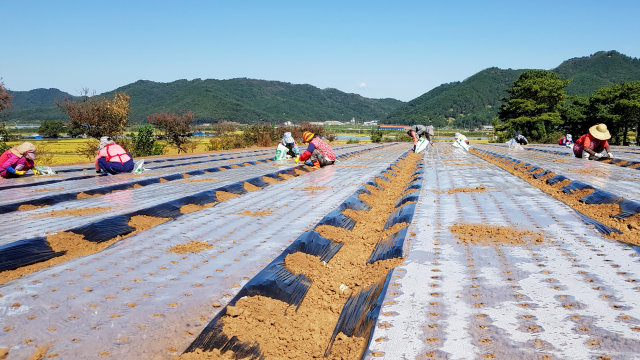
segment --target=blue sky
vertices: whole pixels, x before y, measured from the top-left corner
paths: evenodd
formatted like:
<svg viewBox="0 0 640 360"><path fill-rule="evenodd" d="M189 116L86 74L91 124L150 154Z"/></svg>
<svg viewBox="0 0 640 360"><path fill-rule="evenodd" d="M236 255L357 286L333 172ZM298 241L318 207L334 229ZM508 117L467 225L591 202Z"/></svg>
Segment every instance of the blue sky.
<svg viewBox="0 0 640 360"><path fill-rule="evenodd" d="M477 1L206 1L55 1L0 0L0 17L4 36L0 46L0 75L9 89L58 88L73 94L84 88L105 92L141 79L166 82L182 79L206 78L225 79L243 77L309 84L322 88L331 87L373 98L391 97L408 101L443 83L462 80L487 67L552 69L568 58L586 56L600 50L616 50L633 57L640 57L640 1Z"/></svg>

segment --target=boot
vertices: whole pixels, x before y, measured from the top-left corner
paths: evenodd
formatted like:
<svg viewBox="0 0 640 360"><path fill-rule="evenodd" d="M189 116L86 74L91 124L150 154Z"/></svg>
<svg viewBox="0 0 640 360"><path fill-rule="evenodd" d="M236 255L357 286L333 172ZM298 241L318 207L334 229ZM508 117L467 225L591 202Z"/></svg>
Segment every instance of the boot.
<svg viewBox="0 0 640 360"><path fill-rule="evenodd" d="M313 168L320 169L321 167L320 163L318 161L314 161L313 164Z"/></svg>

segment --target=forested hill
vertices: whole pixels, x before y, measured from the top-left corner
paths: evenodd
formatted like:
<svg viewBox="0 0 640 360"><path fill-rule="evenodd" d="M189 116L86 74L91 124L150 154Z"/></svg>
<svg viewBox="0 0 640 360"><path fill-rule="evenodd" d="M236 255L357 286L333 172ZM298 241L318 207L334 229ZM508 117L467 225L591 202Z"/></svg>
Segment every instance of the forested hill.
<svg viewBox="0 0 640 360"><path fill-rule="evenodd" d="M519 70L491 68L482 71L460 82L455 82L439 86L400 107L384 121L388 123L403 123L408 124L429 122L437 126L444 126L454 118L457 125L468 124L478 126L484 124L490 124L492 119L497 116L498 108L504 103L500 100L507 96L505 89L511 85L525 69ZM640 59L630 57L615 51L606 52L602 51L587 57L575 58L565 61L553 71L563 78L573 79L572 83L566 89L568 95L580 95L587 96L597 89L616 83L640 80Z"/></svg>
<svg viewBox="0 0 640 360"><path fill-rule="evenodd" d="M306 84L300 85L281 82L238 78L229 80L180 80L169 83L160 83L141 80L98 96L113 97L114 92L126 92L131 98L131 120L135 122L146 122L147 115L159 112L185 110L191 110L197 119L206 121L225 120L244 122L251 122L260 120L268 122L298 121L322 121L331 120L346 121L354 117L360 120L382 119L404 103L394 99L371 99L333 89L322 89ZM14 104L10 119L29 120L42 120L59 119L66 120L63 113L55 107L53 100L69 95L54 89L38 89L25 92L13 92ZM47 94L46 98L36 100L36 94L41 95ZM57 96L51 96L55 91Z"/></svg>

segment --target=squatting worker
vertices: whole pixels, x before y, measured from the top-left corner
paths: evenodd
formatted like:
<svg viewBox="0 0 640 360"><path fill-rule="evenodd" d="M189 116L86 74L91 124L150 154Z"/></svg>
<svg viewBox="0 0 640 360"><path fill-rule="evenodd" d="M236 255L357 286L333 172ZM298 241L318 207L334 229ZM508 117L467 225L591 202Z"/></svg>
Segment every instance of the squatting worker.
<svg viewBox="0 0 640 360"><path fill-rule="evenodd" d="M15 178L23 175L30 169L34 169L34 173L37 174L34 168L34 163L36 148L32 143L24 142L23 144L9 149L0 155L0 175L4 178Z"/></svg>
<svg viewBox="0 0 640 360"><path fill-rule="evenodd" d="M283 139L281 140L281 144L287 148L287 155L293 158L297 159L300 155L300 151L293 137L292 138L291 132L285 132L283 135Z"/></svg>
<svg viewBox="0 0 640 360"><path fill-rule="evenodd" d="M300 161L304 162L308 160L312 163L314 168L320 168L325 166L334 164L336 158L335 154L329 145L319 137L313 133L306 130L303 134L303 141L309 144L306 150L300 156Z"/></svg>
<svg viewBox="0 0 640 360"><path fill-rule="evenodd" d="M571 145L573 144L572 139L572 135L570 134L566 134L565 136L559 139L558 144L564 146Z"/></svg>
<svg viewBox="0 0 640 360"><path fill-rule="evenodd" d="M521 145L528 145L528 141L526 137L522 135L517 132L514 132L514 137L517 143Z"/></svg>
<svg viewBox="0 0 640 360"><path fill-rule="evenodd" d="M609 144L607 140L611 138L611 136L605 124L598 124L589 128L589 133L581 136L575 143L573 147L574 156L578 158L590 159L590 157L598 159L604 156L600 153L605 150L610 158L614 158L610 150Z"/></svg>
<svg viewBox="0 0 640 360"><path fill-rule="evenodd" d="M413 150L415 151L417 145L420 137L424 136L427 141L431 142L430 137L433 133L433 126L416 125L412 125L406 133L413 138L413 146L414 144Z"/></svg>
<svg viewBox="0 0 640 360"><path fill-rule="evenodd" d="M108 136L104 136L100 138L99 150L95 160L96 173L102 173L106 175L113 175L125 172L131 172L134 167L133 157L125 151L121 146L117 144Z"/></svg>

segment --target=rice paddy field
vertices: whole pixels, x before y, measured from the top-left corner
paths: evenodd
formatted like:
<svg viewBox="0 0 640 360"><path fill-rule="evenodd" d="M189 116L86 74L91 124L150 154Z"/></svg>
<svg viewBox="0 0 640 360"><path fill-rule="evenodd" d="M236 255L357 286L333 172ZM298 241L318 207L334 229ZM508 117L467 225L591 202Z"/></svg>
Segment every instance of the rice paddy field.
<svg viewBox="0 0 640 360"><path fill-rule="evenodd" d="M55 166L58 175L1 180L0 185L0 314L0 359L340 359L635 359L640 349L640 148L614 147L615 159L586 161L572 157L568 148L534 144L515 151L500 144L474 143L469 153L439 141L419 155L412 152L410 143L333 144L339 162L321 169L295 164L292 160L272 161L273 149L250 149L153 157L144 160L149 170L140 175L100 176L88 165ZM48 145L57 156L69 155L78 140Z"/></svg>

